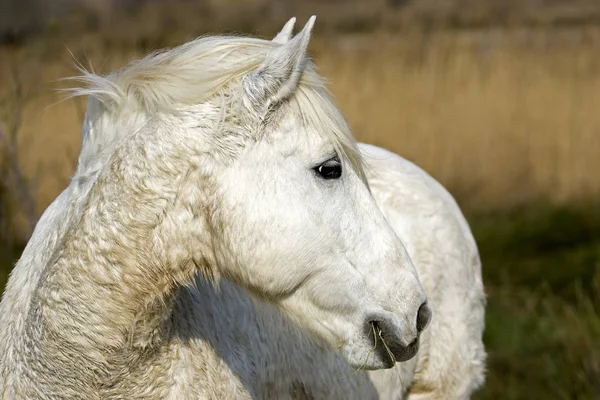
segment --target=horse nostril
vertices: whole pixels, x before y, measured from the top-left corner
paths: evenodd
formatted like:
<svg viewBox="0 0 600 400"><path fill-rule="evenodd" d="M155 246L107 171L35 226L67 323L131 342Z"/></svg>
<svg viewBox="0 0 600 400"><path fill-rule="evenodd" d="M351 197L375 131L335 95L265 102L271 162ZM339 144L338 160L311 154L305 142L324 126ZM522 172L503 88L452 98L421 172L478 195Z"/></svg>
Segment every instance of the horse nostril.
<svg viewBox="0 0 600 400"><path fill-rule="evenodd" d="M421 332L426 328L429 323L431 318L431 314L432 314L427 302L424 302L420 307L417 314L417 319L416 323L417 327L417 331L420 333Z"/></svg>
<svg viewBox="0 0 600 400"><path fill-rule="evenodd" d="M388 342L389 341L395 341L395 337L393 336L390 337L387 331L385 322L376 320L372 320L368 322L368 327L369 331L368 334L371 338L373 346L377 347L378 343L380 344L384 341Z"/></svg>
<svg viewBox="0 0 600 400"><path fill-rule="evenodd" d="M371 320L373 321L369 321L368 325L371 335L375 338L382 335L382 329L380 326L379 322L375 320Z"/></svg>
<svg viewBox="0 0 600 400"><path fill-rule="evenodd" d="M375 352L380 360L385 363L387 369L391 367L397 362L408 360L414 356L418 350L419 344L419 340L414 328L405 330L392 318L387 318L369 318L367 323L368 329L367 334L370 340L371 347L370 352Z"/></svg>

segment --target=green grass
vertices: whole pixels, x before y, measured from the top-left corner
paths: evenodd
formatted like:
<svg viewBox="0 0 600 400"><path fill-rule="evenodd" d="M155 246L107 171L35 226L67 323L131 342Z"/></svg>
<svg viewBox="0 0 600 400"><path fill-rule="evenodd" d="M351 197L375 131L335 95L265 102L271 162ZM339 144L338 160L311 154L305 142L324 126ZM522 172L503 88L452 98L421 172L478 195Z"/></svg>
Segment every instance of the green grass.
<svg viewBox="0 0 600 400"><path fill-rule="evenodd" d="M600 209L596 207L560 208L535 206L500 214L472 216L470 221L480 249L488 301L484 339L488 353L488 373L485 387L475 395L475 399L600 399ZM2 287L19 250L0 253L0 287Z"/></svg>
<svg viewBox="0 0 600 400"><path fill-rule="evenodd" d="M600 299L582 295L576 302L568 302L550 292L547 286L537 290L490 288L489 293L489 305L487 311L487 323L484 338L489 354L488 371L486 386L475 398L482 399L597 399L600 395ZM600 288L600 281L596 281L596 288Z"/></svg>
<svg viewBox="0 0 600 400"><path fill-rule="evenodd" d="M552 208L545 206L537 206L513 211L501 215L479 216L471 219L471 224L479 246L484 265L484 276L486 284L532 288L538 288L541 283L545 283L556 293L568 298L572 298L575 284L581 284L586 291L590 292L594 276L600 267L600 208Z"/></svg>
<svg viewBox="0 0 600 400"><path fill-rule="evenodd" d="M483 264L483 272L488 298L484 339L488 353L488 370L486 386L474 397L481 399L600 399L600 210L596 208L555 208L536 206L501 214L473 217L470 222L479 245Z"/></svg>

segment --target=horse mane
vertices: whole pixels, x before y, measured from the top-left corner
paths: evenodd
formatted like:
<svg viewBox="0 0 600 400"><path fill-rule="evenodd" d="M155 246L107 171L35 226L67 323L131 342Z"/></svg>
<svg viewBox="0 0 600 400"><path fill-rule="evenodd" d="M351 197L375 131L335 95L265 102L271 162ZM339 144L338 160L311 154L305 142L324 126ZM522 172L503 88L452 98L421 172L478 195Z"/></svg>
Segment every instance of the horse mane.
<svg viewBox="0 0 600 400"><path fill-rule="evenodd" d="M103 152L121 136L128 134L127 129L116 129L124 111L147 115L156 112L167 112L176 110L177 106L199 104L219 95L231 84L257 68L264 61L269 51L281 45L277 42L249 37L205 36L174 48L154 52L106 76L97 75L80 67L81 75L70 79L78 82L81 86L70 89L71 97L87 95L90 99L84 125L80 164L89 163L98 153ZM304 121L317 129L331 141L342 158L348 161L366 184L363 161L354 138L345 120L339 111L324 83L311 62L307 60L297 88L288 101ZM112 132L91 132L89 119L96 119L107 112L113 115L113 129L103 124L104 129Z"/></svg>

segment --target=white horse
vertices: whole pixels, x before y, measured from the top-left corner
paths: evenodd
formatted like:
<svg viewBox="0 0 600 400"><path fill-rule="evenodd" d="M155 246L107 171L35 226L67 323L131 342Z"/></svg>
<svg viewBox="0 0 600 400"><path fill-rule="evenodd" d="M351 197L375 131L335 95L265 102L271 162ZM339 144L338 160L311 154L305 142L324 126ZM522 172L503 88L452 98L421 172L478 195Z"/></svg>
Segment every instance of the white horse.
<svg viewBox="0 0 600 400"><path fill-rule="evenodd" d="M383 149L357 145L305 53L315 17L291 40L293 18L273 41L234 37L206 37L138 61L106 77L84 74L88 87L76 93L89 96L78 167L72 182L45 212L9 280L0 307L0 392L3 398L81 398L90 399L179 398L421 398L464 398L482 384L485 354L482 342L484 299L477 249L467 224L451 196L422 170Z"/></svg>

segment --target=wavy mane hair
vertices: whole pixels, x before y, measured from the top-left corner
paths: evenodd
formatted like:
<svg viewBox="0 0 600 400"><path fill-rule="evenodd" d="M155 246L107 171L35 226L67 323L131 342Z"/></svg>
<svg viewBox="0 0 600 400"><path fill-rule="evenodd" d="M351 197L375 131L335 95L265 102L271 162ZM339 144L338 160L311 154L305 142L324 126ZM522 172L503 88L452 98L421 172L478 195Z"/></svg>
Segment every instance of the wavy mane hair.
<svg viewBox="0 0 600 400"><path fill-rule="evenodd" d="M90 164L125 133L135 131L139 126L122 129L124 121L133 114L147 116L155 112L175 112L182 107L217 100L221 105L225 125L232 110L241 110L233 107L244 77L259 67L265 60L270 50L282 45L276 40L271 41L255 38L219 36L202 37L175 48L154 52L143 58L132 62L121 69L106 76L97 75L80 67L81 75L70 79L78 82L80 86L69 90L72 96L88 96L88 110L84 124L82 148L80 158L80 169ZM339 111L328 90L309 59L305 59L297 85L278 107L295 113L304 122L316 128L331 141L341 158L348 162L367 185L362 159L354 138L345 120ZM112 126L104 126L101 134L97 134L92 127L92 121L108 111L113 117ZM140 125L146 118L134 118L134 125Z"/></svg>

